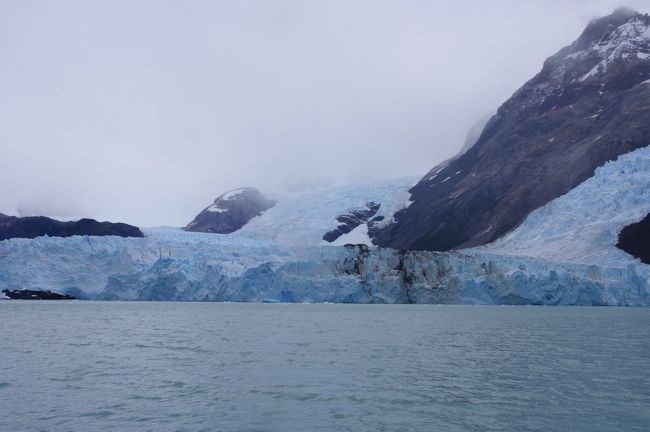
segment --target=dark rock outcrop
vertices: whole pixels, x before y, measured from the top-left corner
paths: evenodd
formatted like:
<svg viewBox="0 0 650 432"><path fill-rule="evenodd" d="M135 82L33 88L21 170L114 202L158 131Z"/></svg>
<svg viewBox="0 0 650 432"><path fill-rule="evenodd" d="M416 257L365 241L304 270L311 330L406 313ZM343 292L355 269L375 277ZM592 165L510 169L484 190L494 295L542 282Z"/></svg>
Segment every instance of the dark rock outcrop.
<svg viewBox="0 0 650 432"><path fill-rule="evenodd" d="M185 229L188 231L227 234L231 233L241 228L251 219L259 215L275 205L276 201L264 197L260 191L251 187L247 187L227 192L214 200L213 204L206 208L197 215L194 220L187 225Z"/></svg>
<svg viewBox="0 0 650 432"><path fill-rule="evenodd" d="M52 237L68 237L77 235L100 236L139 237L144 236L141 230L137 227L122 223L101 222L91 219L81 219L77 221L59 221L46 217L41 216L27 217L17 217L0 214L0 240L5 240L13 238L34 238L46 235Z"/></svg>
<svg viewBox="0 0 650 432"><path fill-rule="evenodd" d="M620 249L638 258L645 264L650 264L650 213L642 221L627 226L619 233L618 242L616 246Z"/></svg>
<svg viewBox="0 0 650 432"><path fill-rule="evenodd" d="M331 243L341 236L350 232L361 224L366 223L376 214L380 207L380 204L374 202L374 201L365 202L365 209L353 210L336 218L339 224L335 229L326 233L323 237L324 240Z"/></svg>
<svg viewBox="0 0 650 432"><path fill-rule="evenodd" d="M49 291L33 290L8 290L6 289L1 291L10 299L29 300L75 300L76 298L68 294L61 294Z"/></svg>
<svg viewBox="0 0 650 432"><path fill-rule="evenodd" d="M463 154L434 168L410 190L413 203L395 215L395 222L370 233L375 244L399 249L446 250L476 246L494 241L521 223L530 212L569 191L594 174L594 169L620 155L650 144L650 17L625 9L619 9L611 15L591 22L575 42L546 60L540 73L528 82L501 106L485 127L477 142Z"/></svg>

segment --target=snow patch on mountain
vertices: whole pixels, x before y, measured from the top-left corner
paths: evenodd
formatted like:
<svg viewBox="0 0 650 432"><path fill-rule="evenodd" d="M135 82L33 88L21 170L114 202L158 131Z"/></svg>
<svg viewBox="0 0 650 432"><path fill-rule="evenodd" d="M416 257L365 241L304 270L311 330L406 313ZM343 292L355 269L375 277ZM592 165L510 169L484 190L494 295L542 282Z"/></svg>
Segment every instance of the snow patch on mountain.
<svg viewBox="0 0 650 432"><path fill-rule="evenodd" d="M238 188L240 189L235 189L227 192L223 194L220 198L220 199L225 200L231 200L236 198L237 197L242 195L246 190L246 188Z"/></svg>
<svg viewBox="0 0 650 432"><path fill-rule="evenodd" d="M493 243L476 249L492 253L532 257L568 262L605 266L635 264L639 261L616 247L619 232L626 226L642 219L650 212L650 147L645 147L621 156L616 160L596 169L594 176L585 181L568 193L552 201L531 213L520 226L509 234Z"/></svg>
<svg viewBox="0 0 650 432"><path fill-rule="evenodd" d="M648 49L647 44L650 39L650 27L646 21L638 18L633 18L624 24L613 30L609 38L598 41L587 49L567 56L573 59L581 59L591 55L597 56L600 60L590 71L577 80L582 82L601 73L605 73L610 65L620 59L629 59L631 55L635 55L638 59L646 59L650 57L648 53L638 51Z"/></svg>
<svg viewBox="0 0 650 432"><path fill-rule="evenodd" d="M224 208L220 206L224 201L228 201L239 198L243 198L243 194L246 192L246 188L238 188L240 189L235 189L227 192L222 195L210 206L206 210L213 213L223 213L229 211L229 208Z"/></svg>
<svg viewBox="0 0 650 432"><path fill-rule="evenodd" d="M226 212L229 210L221 208L218 204L213 204L207 208L207 211L214 213L221 213Z"/></svg>
<svg viewBox="0 0 650 432"><path fill-rule="evenodd" d="M246 192L247 192L248 188L239 188L227 192L218 197L213 204L206 208L207 211L213 213L223 213L229 211L229 209L222 207L225 201L230 201L236 199L243 199Z"/></svg>

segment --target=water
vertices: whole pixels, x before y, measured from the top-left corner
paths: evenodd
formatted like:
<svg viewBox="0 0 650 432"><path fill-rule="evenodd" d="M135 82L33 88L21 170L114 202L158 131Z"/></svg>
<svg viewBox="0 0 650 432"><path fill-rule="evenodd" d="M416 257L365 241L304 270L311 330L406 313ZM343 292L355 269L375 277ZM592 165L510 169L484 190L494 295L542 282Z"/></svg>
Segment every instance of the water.
<svg viewBox="0 0 650 432"><path fill-rule="evenodd" d="M523 431L650 431L650 309L444 306L308 305L259 304L75 302L4 302L0 302L0 431Z"/></svg>

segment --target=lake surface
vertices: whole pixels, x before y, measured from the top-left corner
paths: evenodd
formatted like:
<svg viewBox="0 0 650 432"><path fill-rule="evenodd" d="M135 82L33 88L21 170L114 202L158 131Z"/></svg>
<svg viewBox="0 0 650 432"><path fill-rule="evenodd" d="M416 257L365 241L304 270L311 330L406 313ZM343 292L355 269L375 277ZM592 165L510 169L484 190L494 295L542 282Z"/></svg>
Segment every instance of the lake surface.
<svg viewBox="0 0 650 432"><path fill-rule="evenodd" d="M532 431L650 431L650 309L603 308L370 305L345 305L0 301L0 431Z"/></svg>

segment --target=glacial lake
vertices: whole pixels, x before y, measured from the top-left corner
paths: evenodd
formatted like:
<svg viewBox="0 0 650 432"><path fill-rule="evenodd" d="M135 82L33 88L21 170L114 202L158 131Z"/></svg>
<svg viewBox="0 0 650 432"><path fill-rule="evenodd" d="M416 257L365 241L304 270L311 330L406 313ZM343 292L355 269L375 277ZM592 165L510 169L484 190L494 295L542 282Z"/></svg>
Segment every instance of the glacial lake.
<svg viewBox="0 0 650 432"><path fill-rule="evenodd" d="M633 308L389 305L92 302L0 301L0 431L355 431L650 431L650 309Z"/></svg>

